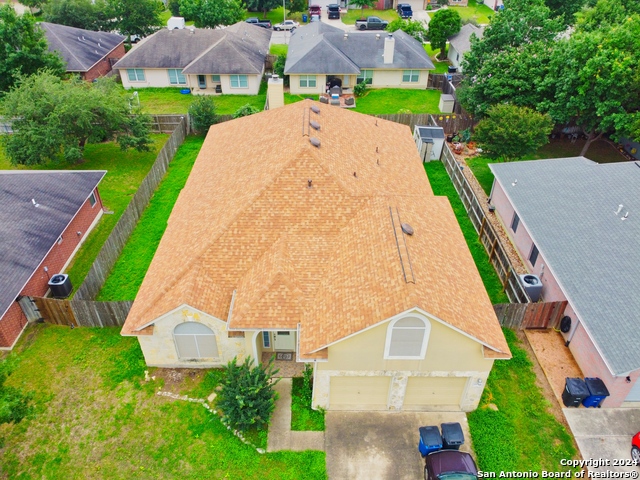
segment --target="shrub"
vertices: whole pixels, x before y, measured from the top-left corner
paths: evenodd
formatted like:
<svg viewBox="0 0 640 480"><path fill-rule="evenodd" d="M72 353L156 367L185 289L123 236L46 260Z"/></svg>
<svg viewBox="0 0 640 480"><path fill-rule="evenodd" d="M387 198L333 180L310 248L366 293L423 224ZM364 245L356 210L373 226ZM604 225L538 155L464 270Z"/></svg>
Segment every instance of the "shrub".
<svg viewBox="0 0 640 480"><path fill-rule="evenodd" d="M10 364L5 360L0 362L0 424L7 423L18 423L28 414L30 407L29 405L31 396L14 387L3 385L11 372Z"/></svg>
<svg viewBox="0 0 640 480"><path fill-rule="evenodd" d="M424 25L421 21L406 19L399 18L391 22L390 22L386 28L387 31L392 32L399 30L401 30L410 35L420 42L424 42L427 37L427 30Z"/></svg>
<svg viewBox="0 0 640 480"><path fill-rule="evenodd" d="M283 79L284 86L289 86L289 75L285 76L284 71L286 60L288 56L281 54L278 55L273 67L273 73L277 74L280 78L284 78Z"/></svg>
<svg viewBox="0 0 640 480"><path fill-rule="evenodd" d="M353 87L354 94L357 98L363 96L366 90L367 86L367 84L363 81Z"/></svg>
<svg viewBox="0 0 640 480"><path fill-rule="evenodd" d="M237 429L245 431L251 428L259 428L267 425L275 407L276 393L272 388L278 380L272 380L272 376L279 371L273 367L273 357L267 365L260 364L254 367L252 358L246 358L242 364L238 364L235 357L225 368L226 374L217 397L217 406L222 410L224 419Z"/></svg>
<svg viewBox="0 0 640 480"><path fill-rule="evenodd" d="M180 16L180 1L178 0L168 0L167 7L170 11L172 15L172 16L176 17Z"/></svg>
<svg viewBox="0 0 640 480"><path fill-rule="evenodd" d="M233 114L233 119L238 118L254 114L259 112L259 109L249 104L245 104L236 110Z"/></svg>
<svg viewBox="0 0 640 480"><path fill-rule="evenodd" d="M209 96L197 96L191 104L188 111L191 121L192 128L195 132L206 135L210 126L218 122L218 118L215 112L215 105L212 98Z"/></svg>

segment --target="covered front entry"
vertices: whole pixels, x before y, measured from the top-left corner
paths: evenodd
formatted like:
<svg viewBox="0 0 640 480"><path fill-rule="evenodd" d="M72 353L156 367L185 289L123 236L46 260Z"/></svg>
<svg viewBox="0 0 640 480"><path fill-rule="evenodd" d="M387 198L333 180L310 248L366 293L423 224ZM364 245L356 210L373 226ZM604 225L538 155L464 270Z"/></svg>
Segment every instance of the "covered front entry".
<svg viewBox="0 0 640 480"><path fill-rule="evenodd" d="M409 377L406 389L403 406L403 410L427 410L431 407L435 406L442 407L451 406L453 410L458 410L460 405L467 381L467 377Z"/></svg>
<svg viewBox="0 0 640 480"><path fill-rule="evenodd" d="M296 331L275 331L272 332L274 348L275 351L282 351L295 352L296 348Z"/></svg>
<svg viewBox="0 0 640 480"><path fill-rule="evenodd" d="M330 397L329 408L332 410L387 410L391 377L387 376L365 376L361 377L353 376L337 376L330 379Z"/></svg>

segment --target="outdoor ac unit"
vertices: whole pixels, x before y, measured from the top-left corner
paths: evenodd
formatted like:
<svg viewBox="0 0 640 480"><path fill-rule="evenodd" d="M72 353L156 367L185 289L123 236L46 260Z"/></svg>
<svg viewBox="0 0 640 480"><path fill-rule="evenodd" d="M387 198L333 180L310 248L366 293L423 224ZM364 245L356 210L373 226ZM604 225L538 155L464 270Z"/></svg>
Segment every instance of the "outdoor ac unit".
<svg viewBox="0 0 640 480"><path fill-rule="evenodd" d="M71 282L67 274L56 274L51 277L48 283L48 285L51 291L51 295L55 298L67 298L71 293L73 289Z"/></svg>
<svg viewBox="0 0 640 480"><path fill-rule="evenodd" d="M543 286L542 282L538 276L531 274L527 274L523 275L519 275L520 282L526 292L530 298L532 302L537 302L540 298Z"/></svg>

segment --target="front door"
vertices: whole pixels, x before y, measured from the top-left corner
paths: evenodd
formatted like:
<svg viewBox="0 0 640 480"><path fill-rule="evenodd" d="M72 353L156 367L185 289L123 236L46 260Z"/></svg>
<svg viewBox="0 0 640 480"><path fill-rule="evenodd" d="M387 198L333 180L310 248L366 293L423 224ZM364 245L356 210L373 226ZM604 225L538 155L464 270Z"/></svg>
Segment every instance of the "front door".
<svg viewBox="0 0 640 480"><path fill-rule="evenodd" d="M204 75L198 75L198 84L200 89L206 89L206 76Z"/></svg>
<svg viewBox="0 0 640 480"><path fill-rule="evenodd" d="M274 334L274 347L276 351L295 351L296 339L296 335L295 331L275 331Z"/></svg>

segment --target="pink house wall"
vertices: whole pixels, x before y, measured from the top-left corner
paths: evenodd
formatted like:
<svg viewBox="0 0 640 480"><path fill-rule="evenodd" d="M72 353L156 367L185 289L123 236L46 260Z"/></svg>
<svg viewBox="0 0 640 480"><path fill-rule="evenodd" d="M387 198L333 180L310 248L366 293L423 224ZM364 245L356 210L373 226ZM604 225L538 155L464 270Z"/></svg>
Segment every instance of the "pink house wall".
<svg viewBox="0 0 640 480"><path fill-rule="evenodd" d="M559 301L568 300L564 315L570 316L572 320L572 329L564 335L565 340L570 340L569 347L573 356L580 367L585 377L598 377L603 380L611 395L602 405L606 407L618 407L622 405L635 381L640 375L640 369L630 373L631 382L627 382L625 376L613 376L604 362L573 308L554 276L546 261L543 252L539 253L536 265L532 266L528 258L534 243L522 218L515 234L511 228L512 219L515 211L502 186L498 182L494 182L491 197L491 202L496 208L495 213L500 220L528 270L540 277L543 284L542 296L544 301Z"/></svg>

